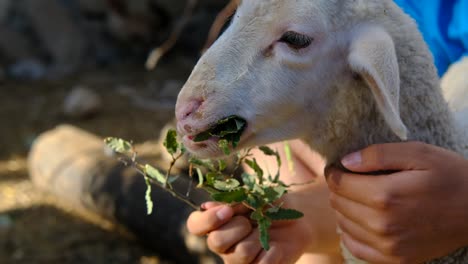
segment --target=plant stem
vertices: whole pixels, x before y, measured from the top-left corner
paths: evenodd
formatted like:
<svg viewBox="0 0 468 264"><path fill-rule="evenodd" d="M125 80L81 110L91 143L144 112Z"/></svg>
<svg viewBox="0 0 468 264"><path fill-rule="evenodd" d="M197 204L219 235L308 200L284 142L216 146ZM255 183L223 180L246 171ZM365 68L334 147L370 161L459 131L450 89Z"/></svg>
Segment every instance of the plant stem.
<svg viewBox="0 0 468 264"><path fill-rule="evenodd" d="M200 210L200 206L197 205L187 197L184 196L178 193L172 189L172 187L168 188L167 185L163 185L162 185L153 179L147 176L145 172L144 166L140 164L136 161L131 160L133 167L141 174L153 184L160 188L161 189L169 193L175 198L186 204L195 210ZM176 162L173 162L166 176L166 181L167 183L168 176L171 170L175 163ZM179 155L179 156L176 160L182 156L183 155Z"/></svg>

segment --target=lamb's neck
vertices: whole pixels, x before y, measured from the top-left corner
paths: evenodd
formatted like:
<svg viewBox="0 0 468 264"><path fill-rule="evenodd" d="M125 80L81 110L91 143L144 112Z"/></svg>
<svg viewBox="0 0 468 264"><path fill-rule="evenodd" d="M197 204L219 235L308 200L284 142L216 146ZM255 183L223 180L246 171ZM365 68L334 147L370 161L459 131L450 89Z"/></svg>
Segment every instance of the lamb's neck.
<svg viewBox="0 0 468 264"><path fill-rule="evenodd" d="M364 148L370 145L402 141L395 135L384 120L375 103L372 94L365 84L361 84L362 89L340 89L336 96L336 107L328 114L323 127L310 133L310 137L305 140L313 149L317 151L327 160L327 164L339 164L339 160L346 155L353 152ZM420 141L458 151L456 135L451 115L439 91L437 82L422 84L417 89L417 93L409 83L415 81L408 77L403 76L400 107L401 117L409 132L408 136L410 141Z"/></svg>

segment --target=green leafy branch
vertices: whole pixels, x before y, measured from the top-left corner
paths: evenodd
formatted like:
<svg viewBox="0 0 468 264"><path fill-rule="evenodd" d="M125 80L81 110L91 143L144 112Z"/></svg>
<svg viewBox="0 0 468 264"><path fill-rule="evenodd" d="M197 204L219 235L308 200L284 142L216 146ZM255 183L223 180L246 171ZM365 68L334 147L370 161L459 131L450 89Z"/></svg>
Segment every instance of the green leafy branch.
<svg viewBox="0 0 468 264"><path fill-rule="evenodd" d="M169 131L166 138L164 145L171 156L172 160L168 170L167 170L166 174L162 174L158 169L148 164L142 164L137 161L137 153L131 143L122 139L109 137L109 138L104 139L104 143L115 152L122 155L125 159L121 160L126 164L129 164L137 170L141 174L144 176L147 188L145 196L148 216L153 212L153 202L151 198L152 184L154 184L170 194L177 199L183 202L196 210L200 210L200 207L190 200L190 198L175 191L172 185L178 178L177 176L171 176L172 170L178 160L182 157L185 152L185 150L183 146L177 142L175 131Z"/></svg>
<svg viewBox="0 0 468 264"><path fill-rule="evenodd" d="M190 165L190 176L198 181L197 188L201 188L208 192L213 200L233 205L240 203L252 210L250 218L258 224L261 245L266 251L270 248L268 231L274 221L281 221L294 220L304 217L302 213L293 209L284 209L281 200L292 185L287 185L280 180L279 169L281 165L281 159L278 152L262 145L259 149L264 155L275 157L278 165L278 171L273 175L264 171L253 156L250 149L236 153L234 166L233 170L228 170L228 163L225 159L213 160L203 160L191 157L189 161ZM184 146L177 141L177 133L171 129L167 134L164 144L165 148L172 158L168 171L164 174L149 164L140 164L137 160L137 153L130 142L117 138L107 138L104 143L114 151L124 156L128 162L144 176L147 186L146 197L147 211L150 215L153 210L153 203L151 199L152 183L159 187L196 210L201 208L189 199L189 194L183 195L174 190L171 184L179 178L171 175L172 169L176 163L186 152ZM218 145L227 157L231 155L230 143L235 148L240 138L239 134L245 128L245 123L238 119L230 117L220 121L217 126L197 136L195 141L202 141L214 137L218 137ZM252 173L243 172L239 178L235 176L243 164L252 169ZM288 158L289 166L292 161Z"/></svg>

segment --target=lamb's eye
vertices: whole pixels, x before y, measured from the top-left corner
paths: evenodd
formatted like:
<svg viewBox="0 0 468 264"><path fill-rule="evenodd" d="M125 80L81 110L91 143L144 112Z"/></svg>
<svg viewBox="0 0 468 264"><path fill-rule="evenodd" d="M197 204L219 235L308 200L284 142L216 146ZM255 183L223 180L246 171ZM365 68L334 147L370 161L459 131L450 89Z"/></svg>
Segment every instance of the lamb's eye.
<svg viewBox="0 0 468 264"><path fill-rule="evenodd" d="M288 31L283 34L279 41L285 43L290 47L297 50L302 49L307 47L312 43L313 39L311 37L292 31Z"/></svg>

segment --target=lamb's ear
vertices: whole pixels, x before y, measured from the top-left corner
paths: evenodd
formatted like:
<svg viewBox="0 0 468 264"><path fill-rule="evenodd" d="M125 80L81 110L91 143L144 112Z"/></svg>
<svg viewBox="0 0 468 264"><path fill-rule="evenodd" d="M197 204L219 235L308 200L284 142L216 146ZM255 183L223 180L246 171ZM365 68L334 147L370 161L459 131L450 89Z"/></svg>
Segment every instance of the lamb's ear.
<svg viewBox="0 0 468 264"><path fill-rule="evenodd" d="M379 109L388 125L399 138L403 140L407 140L407 129L400 118L399 107L400 80L398 64L394 44L390 35L381 28L373 26L362 27L355 31L352 37L348 59L351 69L362 77L370 88Z"/></svg>

